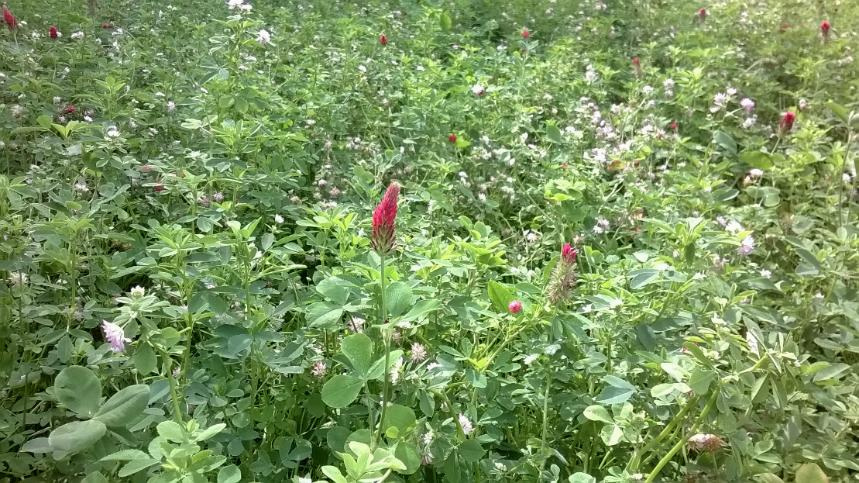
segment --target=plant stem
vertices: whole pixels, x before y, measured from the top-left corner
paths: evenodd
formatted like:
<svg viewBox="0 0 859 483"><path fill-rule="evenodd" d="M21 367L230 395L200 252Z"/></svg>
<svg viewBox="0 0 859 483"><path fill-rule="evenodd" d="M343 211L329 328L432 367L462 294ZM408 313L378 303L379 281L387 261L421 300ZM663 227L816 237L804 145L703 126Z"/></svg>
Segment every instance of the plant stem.
<svg viewBox="0 0 859 483"><path fill-rule="evenodd" d="M382 333L384 342L385 360L383 368L384 378L382 398L382 404L378 430L372 444L372 449L375 450L381 437L388 401L388 393L390 381L390 375L388 370L390 354L390 338L389 331L383 327ZM385 253L380 253L380 267L381 271L380 276L380 324L384 326L386 321L385 293L386 292Z"/></svg>
<svg viewBox="0 0 859 483"><path fill-rule="evenodd" d="M662 470L680 450L687 441L686 434L691 433L697 430L701 423L706 417L715 405L720 390L716 388L713 393L704 409L693 424L688 433L681 432L681 437L668 453L663 456L645 481L645 483L652 483Z"/></svg>
<svg viewBox="0 0 859 483"><path fill-rule="evenodd" d="M693 396L687 403L671 420L655 438L650 440L642 449L634 454L628 466L628 471L632 472L636 472L643 456L650 451L657 445L667 436L672 433L675 427L685 418L687 413L698 403L698 396Z"/></svg>
<svg viewBox="0 0 859 483"><path fill-rule="evenodd" d="M177 423L184 425L181 408L175 378L172 369L173 364L172 360L165 351L161 351L161 354L166 364L166 368L167 376L170 387L170 392L172 401L174 408L174 417Z"/></svg>
<svg viewBox="0 0 859 483"><path fill-rule="evenodd" d="M551 370L547 368L543 406L541 444L544 453L542 457L539 474L542 478L542 474L547 458L548 458L546 448L547 444L548 422L548 407L552 377Z"/></svg>

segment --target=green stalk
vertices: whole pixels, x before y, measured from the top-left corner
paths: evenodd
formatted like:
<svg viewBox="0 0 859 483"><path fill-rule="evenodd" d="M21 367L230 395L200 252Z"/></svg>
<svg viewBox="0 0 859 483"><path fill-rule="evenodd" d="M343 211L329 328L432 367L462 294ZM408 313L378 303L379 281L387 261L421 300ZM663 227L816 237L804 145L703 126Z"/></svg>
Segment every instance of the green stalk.
<svg viewBox="0 0 859 483"><path fill-rule="evenodd" d="M372 449L375 450L380 440L388 402L388 393L390 382L390 375L388 370L390 354L390 336L387 330L383 328L383 335L385 356L385 360L383 368L384 374L384 378L382 398L382 405L378 431L377 431L373 441ZM380 266L381 270L380 279L380 321L383 326L386 321L385 293L386 289L385 258L385 253L380 250Z"/></svg>
<svg viewBox="0 0 859 483"><path fill-rule="evenodd" d="M166 364L167 377L170 385L170 392L174 410L174 417L177 423L184 426L184 424L175 378L172 371L172 361L165 351L161 350L161 354Z"/></svg>
<svg viewBox="0 0 859 483"><path fill-rule="evenodd" d="M687 441L686 434L691 433L697 430L701 423L706 417L715 405L720 390L716 388L713 393L704 409L695 421L689 431L685 433L681 431L681 437L668 453L663 456L645 481L645 483L653 483L661 471L673 458L680 450Z"/></svg>
<svg viewBox="0 0 859 483"><path fill-rule="evenodd" d="M684 420L687 414L698 402L698 396L693 396L682 409L678 412L655 438L650 440L644 447L633 456L628 467L628 471L635 473L641 461L642 456L649 452L667 436L672 433L674 429L680 422Z"/></svg>
<svg viewBox="0 0 859 483"><path fill-rule="evenodd" d="M542 432L541 437L542 447L544 454L541 462L539 475L542 477L542 473L544 469L547 458L546 453L548 426L548 407L551 384L551 370L547 370L546 379L546 386L544 394L542 422Z"/></svg>

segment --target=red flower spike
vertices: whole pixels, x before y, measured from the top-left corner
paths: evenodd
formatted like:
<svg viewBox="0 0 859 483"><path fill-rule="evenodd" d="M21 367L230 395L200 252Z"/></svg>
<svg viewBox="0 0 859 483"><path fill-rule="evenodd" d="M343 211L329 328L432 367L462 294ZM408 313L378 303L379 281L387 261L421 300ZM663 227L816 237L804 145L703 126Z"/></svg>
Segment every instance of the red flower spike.
<svg viewBox="0 0 859 483"><path fill-rule="evenodd" d="M796 119L796 115L793 111L788 111L783 113L779 124L779 127L782 134L788 133L792 130L794 123Z"/></svg>
<svg viewBox="0 0 859 483"><path fill-rule="evenodd" d="M16 29L17 25L17 21L15 17L9 9L4 5L3 8L3 17L5 22L10 30Z"/></svg>
<svg viewBox="0 0 859 483"><path fill-rule="evenodd" d="M73 104L68 104L63 110L64 115L65 114L72 114L76 112L77 110L76 106Z"/></svg>
<svg viewBox="0 0 859 483"><path fill-rule="evenodd" d="M633 56L631 62L636 76L640 76L641 74L641 65L640 58L637 56Z"/></svg>
<svg viewBox="0 0 859 483"><path fill-rule="evenodd" d="M824 39L828 39L831 28L831 23L827 20L823 20L820 25L820 29L821 33L824 38Z"/></svg>
<svg viewBox="0 0 859 483"><path fill-rule="evenodd" d="M529 29L526 27L525 26L521 32L521 35L523 39L527 40L529 39L531 34L530 33Z"/></svg>
<svg viewBox="0 0 859 483"><path fill-rule="evenodd" d="M381 34L380 35L378 40L380 44L380 45L385 46L388 44L388 40L387 36L383 33Z"/></svg>
<svg viewBox="0 0 859 483"><path fill-rule="evenodd" d="M457 141L457 136L455 133L451 133L448 137L448 141L455 144Z"/></svg>
<svg viewBox="0 0 859 483"><path fill-rule="evenodd" d="M672 121L671 125L670 123L670 128L676 132L678 131L679 127L677 121Z"/></svg>
<svg viewBox="0 0 859 483"><path fill-rule="evenodd" d="M397 213L397 205L400 188L399 184L392 182L387 189L381 201L373 212L371 242L374 249L380 254L384 254L389 252L393 248L395 239L395 224Z"/></svg>
<svg viewBox="0 0 859 483"><path fill-rule="evenodd" d="M562 248L561 252L562 256L562 260L566 263L571 265L576 262L577 256L577 250L569 243L565 243Z"/></svg>
<svg viewBox="0 0 859 483"><path fill-rule="evenodd" d="M704 22L709 15L709 13L706 8L701 7L697 12L697 20L700 22Z"/></svg>
<svg viewBox="0 0 859 483"><path fill-rule="evenodd" d="M52 25L49 29L49 37L55 41L58 37L58 31L56 26Z"/></svg>
<svg viewBox="0 0 859 483"><path fill-rule="evenodd" d="M516 314L520 313L522 310L522 302L518 300L512 300L508 305L508 312L515 315Z"/></svg>

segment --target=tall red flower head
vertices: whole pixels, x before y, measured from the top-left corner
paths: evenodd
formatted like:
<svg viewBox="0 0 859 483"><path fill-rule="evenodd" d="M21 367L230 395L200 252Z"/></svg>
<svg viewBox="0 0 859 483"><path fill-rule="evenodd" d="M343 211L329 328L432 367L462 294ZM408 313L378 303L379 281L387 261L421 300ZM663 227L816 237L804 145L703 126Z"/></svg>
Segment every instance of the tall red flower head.
<svg viewBox="0 0 859 483"><path fill-rule="evenodd" d="M49 29L49 37L55 41L58 37L58 31L56 26L52 25Z"/></svg>
<svg viewBox="0 0 859 483"><path fill-rule="evenodd" d="M676 120L670 124L670 128L674 131L677 132L679 128L679 126Z"/></svg>
<svg viewBox="0 0 859 483"><path fill-rule="evenodd" d="M68 104L63 110L64 115L65 114L73 114L77 111L77 107L73 104Z"/></svg>
<svg viewBox="0 0 859 483"><path fill-rule="evenodd" d="M709 14L707 10L708 9L701 7L697 12L697 16L699 21L703 21L706 20L706 19Z"/></svg>
<svg viewBox="0 0 859 483"><path fill-rule="evenodd" d="M387 36L383 33L381 34L380 35L378 40L380 44L380 45L385 46L388 44L388 40Z"/></svg>
<svg viewBox="0 0 859 483"><path fill-rule="evenodd" d="M381 201L373 212L371 242L374 249L381 254L387 254L393 247L395 239L395 222L397 214L397 205L400 188L398 183L392 182L387 189Z"/></svg>
<svg viewBox="0 0 859 483"><path fill-rule="evenodd" d="M783 112L779 125L780 130L783 134L791 131L793 127L794 123L796 119L796 115L793 111L788 111L784 113Z"/></svg>
<svg viewBox="0 0 859 483"><path fill-rule="evenodd" d="M521 32L521 35L523 39L527 40L529 39L531 34L530 33L529 29L526 27L524 27Z"/></svg>
<svg viewBox="0 0 859 483"><path fill-rule="evenodd" d="M518 300L512 300L508 305L508 312L515 315L516 314L520 313L522 310L522 302Z"/></svg>
<svg viewBox="0 0 859 483"><path fill-rule="evenodd" d="M639 57L638 56L634 56L631 60L632 66L634 71L636 75L637 76L641 74L641 62Z"/></svg>
<svg viewBox="0 0 859 483"><path fill-rule="evenodd" d="M455 133L451 133L448 137L448 141L451 143L456 143L458 138L457 139L457 135Z"/></svg>
<svg viewBox="0 0 859 483"><path fill-rule="evenodd" d="M562 256L562 260L567 264L572 264L576 262L577 256L577 250L569 243L565 243L562 248L561 252Z"/></svg>
<svg viewBox="0 0 859 483"><path fill-rule="evenodd" d="M827 20L823 20L820 25L820 29L821 33L824 38L824 39L828 39L831 28L831 23Z"/></svg>
<svg viewBox="0 0 859 483"><path fill-rule="evenodd" d="M17 22L15 17L9 9L4 5L3 8L3 17L5 22L10 30L15 29L17 25Z"/></svg>

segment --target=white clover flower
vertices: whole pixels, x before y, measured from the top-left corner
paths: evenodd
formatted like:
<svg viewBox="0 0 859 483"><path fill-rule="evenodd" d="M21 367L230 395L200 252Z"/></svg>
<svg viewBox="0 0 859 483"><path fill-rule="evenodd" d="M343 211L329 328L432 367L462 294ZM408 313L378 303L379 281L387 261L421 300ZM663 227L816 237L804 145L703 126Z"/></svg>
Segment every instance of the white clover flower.
<svg viewBox="0 0 859 483"><path fill-rule="evenodd" d="M464 414L460 413L458 417L458 422L461 427L463 432L466 436L473 432L474 428L471 422Z"/></svg>
<svg viewBox="0 0 859 483"><path fill-rule="evenodd" d="M851 184L852 182L852 177L850 173L849 173L846 172L842 174L842 180L844 184Z"/></svg>
<svg viewBox="0 0 859 483"><path fill-rule="evenodd" d="M756 168L752 168L748 173L749 176L753 179L757 179L762 178L764 174L763 170Z"/></svg>
<svg viewBox="0 0 859 483"><path fill-rule="evenodd" d="M592 65L589 64L586 69L585 77L585 81L590 84L592 84L596 82L599 78L598 74L597 74Z"/></svg>
<svg viewBox="0 0 859 483"><path fill-rule="evenodd" d="M725 223L721 223L725 228L729 232L733 234L740 233L738 232L744 231L744 227L735 220L730 220Z"/></svg>
<svg viewBox="0 0 859 483"><path fill-rule="evenodd" d="M315 378L320 378L324 377L327 372L327 364L323 361L316 361L313 365L311 369L311 373Z"/></svg>
<svg viewBox="0 0 859 483"><path fill-rule="evenodd" d="M421 344L416 342L411 345L411 353L410 357L411 361L417 363L422 361L426 359L427 353L426 348Z"/></svg>
<svg viewBox="0 0 859 483"><path fill-rule="evenodd" d="M167 112L170 113L174 112L176 108L176 106L175 102L171 100L172 101L168 101L166 105Z"/></svg>
<svg viewBox="0 0 859 483"><path fill-rule="evenodd" d="M29 278L27 274L22 272L10 272L7 279L9 283L13 286L20 286L24 285L28 282Z"/></svg>
<svg viewBox="0 0 859 483"><path fill-rule="evenodd" d="M724 446L724 440L713 434L705 434L699 433L690 437L687 442L688 446L693 449L699 451L704 451L713 452Z"/></svg>
<svg viewBox="0 0 859 483"><path fill-rule="evenodd" d="M89 188L84 180L79 180L74 184L73 189L78 192L80 193L84 193L89 192Z"/></svg>
<svg viewBox="0 0 859 483"><path fill-rule="evenodd" d="M675 86L675 81L669 78L663 81L663 88L666 90L673 90Z"/></svg>
<svg viewBox="0 0 859 483"><path fill-rule="evenodd" d="M11 112L14 117L20 117L24 114L24 110L25 111L23 107L17 104L14 104L11 108Z"/></svg>
<svg viewBox="0 0 859 483"><path fill-rule="evenodd" d="M653 93L654 89L653 87L649 85L645 85L642 89L643 94L647 96L651 95Z"/></svg>
<svg viewBox="0 0 859 483"><path fill-rule="evenodd" d="M749 350L756 355L759 355L759 346L758 342L756 338L751 331L747 331L745 336Z"/></svg>
<svg viewBox="0 0 859 483"><path fill-rule="evenodd" d="M280 214L276 214L274 217L274 220L276 224L281 224L284 222L284 218Z"/></svg>
<svg viewBox="0 0 859 483"><path fill-rule="evenodd" d="M749 129L755 125L757 120L757 116L752 116L745 118L741 126L745 129Z"/></svg>
<svg viewBox="0 0 859 483"><path fill-rule="evenodd" d="M718 112L723 109L726 105L728 101L728 95L724 93L717 93L714 97L713 101L713 105L710 109L710 112L714 113Z"/></svg>
<svg viewBox="0 0 859 483"><path fill-rule="evenodd" d="M770 270L766 269L761 269L760 272L759 271L761 277L769 279L770 278L771 278L772 273Z"/></svg>
<svg viewBox="0 0 859 483"><path fill-rule="evenodd" d="M749 98L743 98L740 102L741 107L747 112L750 113L754 110L755 106L755 102Z"/></svg>
<svg viewBox="0 0 859 483"><path fill-rule="evenodd" d="M105 340L110 344L112 351L119 353L124 351L126 342L130 342L132 340L124 336L124 331L122 327L106 320L103 320L101 325Z"/></svg>
<svg viewBox="0 0 859 483"><path fill-rule="evenodd" d="M73 40L79 40L84 38L85 34L81 31L76 31L70 35L70 38Z"/></svg>
<svg viewBox="0 0 859 483"><path fill-rule="evenodd" d="M58 96L54 96L56 97L53 97L53 102L56 106L56 104L60 104L62 102L62 98Z"/></svg>
<svg viewBox="0 0 859 483"><path fill-rule="evenodd" d="M107 128L106 133L106 137L114 139L120 137L120 133L115 125L112 125Z"/></svg>
<svg viewBox="0 0 859 483"><path fill-rule="evenodd" d="M749 255L755 248L755 240L751 235L747 235L742 241L740 246L737 250L738 254L745 256Z"/></svg>
<svg viewBox="0 0 859 483"><path fill-rule="evenodd" d="M732 87L728 87L726 90L727 95L730 96L734 96L737 92L737 90L736 89Z"/></svg>
<svg viewBox="0 0 859 483"><path fill-rule="evenodd" d="M471 88L471 90L472 94L479 97L484 95L486 91L485 87L479 83L475 83Z"/></svg>
<svg viewBox="0 0 859 483"><path fill-rule="evenodd" d="M271 35L268 31L263 29L258 32L256 40L259 44L264 46L271 44Z"/></svg>
<svg viewBox="0 0 859 483"><path fill-rule="evenodd" d="M145 288L139 285L133 287L130 291L130 293L131 297L136 299L145 296Z"/></svg>

